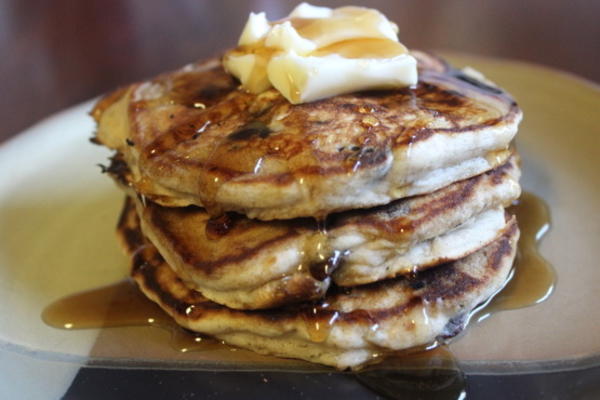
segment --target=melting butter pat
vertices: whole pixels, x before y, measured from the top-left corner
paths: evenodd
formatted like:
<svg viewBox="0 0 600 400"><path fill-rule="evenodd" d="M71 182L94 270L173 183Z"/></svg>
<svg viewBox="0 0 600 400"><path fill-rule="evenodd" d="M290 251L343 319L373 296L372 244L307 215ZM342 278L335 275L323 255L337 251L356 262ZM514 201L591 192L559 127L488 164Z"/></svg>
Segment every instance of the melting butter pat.
<svg viewBox="0 0 600 400"><path fill-rule="evenodd" d="M359 7L345 7L334 9L301 3L287 18L270 23L264 13L251 14L239 40L239 46L226 54L223 61L226 69L241 81L243 88L253 93L259 93L274 87L293 104L303 103L350 92L369 89L387 89L409 86L417 83L417 62L397 39L398 28L377 10Z"/></svg>

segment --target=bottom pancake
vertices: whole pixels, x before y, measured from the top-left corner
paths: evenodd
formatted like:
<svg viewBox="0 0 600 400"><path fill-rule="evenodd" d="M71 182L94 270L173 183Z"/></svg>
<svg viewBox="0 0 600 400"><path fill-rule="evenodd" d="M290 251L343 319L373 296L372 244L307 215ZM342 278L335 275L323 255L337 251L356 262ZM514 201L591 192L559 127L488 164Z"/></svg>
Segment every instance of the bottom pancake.
<svg viewBox="0 0 600 400"><path fill-rule="evenodd" d="M198 292L186 286L165 262L156 249L141 233L138 217L132 207L125 209L118 226L119 236L127 252L132 258L132 276L145 295L162 307L180 325L191 330L216 337L230 344L265 354L301 359L341 368L356 367L386 352L405 349L430 343L439 337L455 335L463 328L468 315L473 309L501 289L505 283L514 259L519 232L515 218L511 218L500 236L482 249L462 259L420 272L409 278L397 278L353 288L333 287L322 301L275 309L248 311L231 309L208 300Z"/></svg>

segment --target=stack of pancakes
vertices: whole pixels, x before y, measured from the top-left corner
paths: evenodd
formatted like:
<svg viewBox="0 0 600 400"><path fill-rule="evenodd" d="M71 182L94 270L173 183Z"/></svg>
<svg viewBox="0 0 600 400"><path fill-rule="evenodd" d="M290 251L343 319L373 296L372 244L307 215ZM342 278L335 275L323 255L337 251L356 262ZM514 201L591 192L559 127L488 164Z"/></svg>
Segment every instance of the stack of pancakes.
<svg viewBox="0 0 600 400"><path fill-rule="evenodd" d="M341 368L357 366L385 352L420 346L457 334L463 327L471 311L503 287L512 265L519 232L514 218L504 209L520 196L518 156L510 146L522 114L510 95L472 71L458 71L430 54L414 52L419 64L419 84L414 88L354 93L293 106L274 89L256 95L243 91L217 60L192 65L119 90L101 100L92 113L99 125L95 141L117 150L107 170L128 195L117 229L132 262L131 274L143 292L184 327L257 352L304 359Z"/></svg>

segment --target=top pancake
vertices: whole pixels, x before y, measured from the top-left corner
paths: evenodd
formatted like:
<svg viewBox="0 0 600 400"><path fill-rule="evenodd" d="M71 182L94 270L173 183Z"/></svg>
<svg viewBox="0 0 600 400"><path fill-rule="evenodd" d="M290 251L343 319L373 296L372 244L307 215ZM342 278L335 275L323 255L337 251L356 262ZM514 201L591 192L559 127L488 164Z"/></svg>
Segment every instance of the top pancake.
<svg viewBox="0 0 600 400"><path fill-rule="evenodd" d="M117 91L100 101L93 112L98 124L97 141L122 153L133 175L133 186L136 191L165 206L182 206L193 204L205 207L213 215L228 211L234 211L265 220L312 216L319 217L338 211L386 204L395 199L433 191L456 181L479 174L498 165L497 156L505 150L516 132L522 114L513 99L500 89L455 69L430 55L415 53L419 63L419 82L416 87L399 90L363 92L343 95L305 104L292 105L274 89L256 95L244 92L217 60L196 64Z"/></svg>

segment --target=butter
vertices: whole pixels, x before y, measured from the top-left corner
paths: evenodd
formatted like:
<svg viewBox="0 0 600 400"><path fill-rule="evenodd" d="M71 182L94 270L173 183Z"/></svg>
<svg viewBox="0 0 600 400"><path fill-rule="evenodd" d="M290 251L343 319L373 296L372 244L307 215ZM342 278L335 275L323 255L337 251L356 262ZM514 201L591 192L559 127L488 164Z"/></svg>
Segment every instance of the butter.
<svg viewBox="0 0 600 400"><path fill-rule="evenodd" d="M307 3L300 3L289 15L290 18L326 18L330 17L333 13L332 9L328 7L324 7L314 6Z"/></svg>
<svg viewBox="0 0 600 400"><path fill-rule="evenodd" d="M242 82L245 89L253 93L260 93L267 90L272 87L272 85L267 74L267 67L269 59L267 57L255 54L245 54L241 55L233 55L229 57L226 67L232 75L236 76Z"/></svg>
<svg viewBox="0 0 600 400"><path fill-rule="evenodd" d="M398 27L377 10L360 7L343 7L335 9L313 6L303 2L293 10L289 16L280 21L268 22L265 13L251 13L239 39L238 47L225 55L223 62L226 69L240 80L243 88L253 93L259 93L274 87L291 103L296 104L361 90L398 88L416 84L418 79L416 61L397 39Z"/></svg>
<svg viewBox="0 0 600 400"><path fill-rule="evenodd" d="M254 13L250 13L249 18L243 30L237 45L243 46L250 45L257 43L265 37L271 28L269 23L264 12L256 14Z"/></svg>
<svg viewBox="0 0 600 400"><path fill-rule="evenodd" d="M292 25L291 21L283 21L285 22L273 26L267 35L264 42L264 46L268 48L278 49L283 51L292 52L301 55L306 55L317 49L317 45L313 41L303 38L299 33Z"/></svg>

